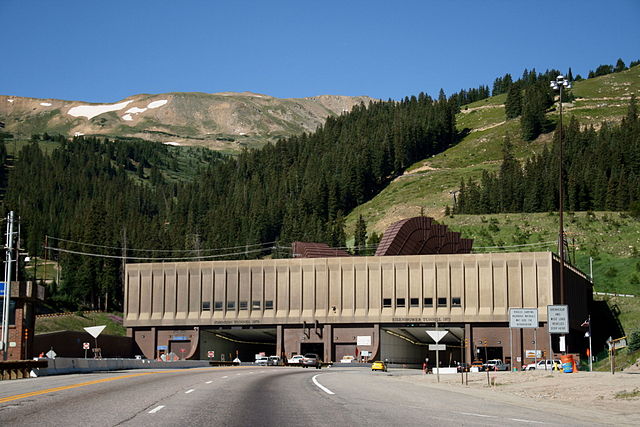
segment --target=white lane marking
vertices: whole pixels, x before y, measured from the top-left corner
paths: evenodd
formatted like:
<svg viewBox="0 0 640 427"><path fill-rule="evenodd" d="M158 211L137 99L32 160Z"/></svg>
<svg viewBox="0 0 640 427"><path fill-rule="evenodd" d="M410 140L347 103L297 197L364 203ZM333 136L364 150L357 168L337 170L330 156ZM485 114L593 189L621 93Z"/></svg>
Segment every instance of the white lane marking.
<svg viewBox="0 0 640 427"><path fill-rule="evenodd" d="M212 383L212 381L207 381L206 384L208 384Z"/></svg>
<svg viewBox="0 0 640 427"><path fill-rule="evenodd" d="M147 412L150 414L153 414L159 411L166 406L164 405L160 405L155 408Z"/></svg>
<svg viewBox="0 0 640 427"><path fill-rule="evenodd" d="M544 422L531 420L519 419L514 418L510 418L510 420L527 423L543 424L547 424Z"/></svg>
<svg viewBox="0 0 640 427"><path fill-rule="evenodd" d="M225 379L223 378L228 378L228 376L224 376L221 378Z"/></svg>
<svg viewBox="0 0 640 427"><path fill-rule="evenodd" d="M322 390L326 393L331 395L336 394L330 390L319 383L316 379L317 376L321 374L316 374L312 379L313 383Z"/></svg>
<svg viewBox="0 0 640 427"><path fill-rule="evenodd" d="M194 389L190 389L186 391L185 390L185 394L188 394L194 391Z"/></svg>
<svg viewBox="0 0 640 427"><path fill-rule="evenodd" d="M238 376L243 375L240 373L235 374Z"/></svg>
<svg viewBox="0 0 640 427"><path fill-rule="evenodd" d="M497 416L495 416L480 414L472 413L460 412L460 414L473 416L489 418L497 418Z"/></svg>
<svg viewBox="0 0 640 427"><path fill-rule="evenodd" d="M250 370L249 374L253 374L255 372L251 371Z"/></svg>

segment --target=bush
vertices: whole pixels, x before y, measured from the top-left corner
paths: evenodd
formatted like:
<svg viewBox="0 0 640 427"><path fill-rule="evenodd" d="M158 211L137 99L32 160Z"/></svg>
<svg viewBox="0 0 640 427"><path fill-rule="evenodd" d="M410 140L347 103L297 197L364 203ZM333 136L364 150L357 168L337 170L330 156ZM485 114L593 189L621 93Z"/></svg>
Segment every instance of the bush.
<svg viewBox="0 0 640 427"><path fill-rule="evenodd" d="M633 352L639 350L640 350L640 330L636 330L630 334L628 342L628 346L627 348L629 352Z"/></svg>

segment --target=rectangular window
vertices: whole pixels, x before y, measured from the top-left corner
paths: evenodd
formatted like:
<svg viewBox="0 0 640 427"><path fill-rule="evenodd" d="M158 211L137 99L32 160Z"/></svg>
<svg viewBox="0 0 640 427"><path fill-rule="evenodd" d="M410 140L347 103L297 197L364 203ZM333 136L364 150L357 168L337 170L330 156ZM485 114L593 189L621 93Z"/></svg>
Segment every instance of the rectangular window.
<svg viewBox="0 0 640 427"><path fill-rule="evenodd" d="M427 307L433 307L433 298L429 297L430 298L424 298L424 306Z"/></svg>
<svg viewBox="0 0 640 427"><path fill-rule="evenodd" d="M438 300L438 307L446 307L447 305L447 299L445 298L439 297Z"/></svg>
<svg viewBox="0 0 640 427"><path fill-rule="evenodd" d="M235 310L235 301L228 301L227 304L227 310Z"/></svg>
<svg viewBox="0 0 640 427"><path fill-rule="evenodd" d="M459 297L453 297L452 300L452 307L461 307L461 298Z"/></svg>
<svg viewBox="0 0 640 427"><path fill-rule="evenodd" d="M222 311L223 309L223 302L221 301L215 301L214 304L214 311Z"/></svg>
<svg viewBox="0 0 640 427"><path fill-rule="evenodd" d="M259 310L261 307L261 302L258 300L254 300L252 303L252 309L255 310Z"/></svg>
<svg viewBox="0 0 640 427"><path fill-rule="evenodd" d="M242 310L247 310L248 308L248 302L246 301L240 301L239 305L239 309Z"/></svg>
<svg viewBox="0 0 640 427"><path fill-rule="evenodd" d="M266 301L265 302L265 310L272 310L273 308L273 302L272 300L268 300Z"/></svg>
<svg viewBox="0 0 640 427"><path fill-rule="evenodd" d="M419 298L411 298L410 301L410 306L413 307L418 307L419 305Z"/></svg>
<svg viewBox="0 0 640 427"><path fill-rule="evenodd" d="M396 301L396 307L400 307L399 308L405 307L405 298L397 298Z"/></svg>
<svg viewBox="0 0 640 427"><path fill-rule="evenodd" d="M203 301L202 304L202 311L210 311L210 302L208 301Z"/></svg>
<svg viewBox="0 0 640 427"><path fill-rule="evenodd" d="M390 308L392 305L391 300L392 302L391 298L384 298L383 301L383 307L386 308Z"/></svg>

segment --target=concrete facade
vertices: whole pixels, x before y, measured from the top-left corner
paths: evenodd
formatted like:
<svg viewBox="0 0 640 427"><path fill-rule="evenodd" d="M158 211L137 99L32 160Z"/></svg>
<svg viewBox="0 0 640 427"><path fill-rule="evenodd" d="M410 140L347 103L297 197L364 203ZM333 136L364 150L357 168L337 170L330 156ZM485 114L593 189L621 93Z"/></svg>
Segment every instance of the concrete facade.
<svg viewBox="0 0 640 427"><path fill-rule="evenodd" d="M274 338L277 354L289 355L313 350L322 354L325 360L335 360L350 352L370 352L371 357L385 357L385 347L381 345L381 338L387 329L395 331L393 340L385 336L385 342L400 340L407 342L407 361L430 356L426 345L433 343L424 331L438 321L441 327L460 332L449 334L456 360L476 358L478 345L499 348L502 356L509 357L515 338L508 340L509 307L537 308L540 326L536 348L548 351L548 338L542 339L548 305L559 303L559 261L551 252L527 253L431 255L323 258L173 263L128 264L126 269L124 325L147 357L157 357L159 347L169 349L174 341L189 341L186 357L201 357L205 349L198 347L200 331L217 329L230 340L243 334L250 337L262 330L270 330ZM565 265L565 298L570 306L571 328L577 328L587 315L591 298L591 284L585 275ZM530 342L528 329L521 333L518 329L518 349L514 354L523 354ZM235 341L250 344L250 338Z"/></svg>

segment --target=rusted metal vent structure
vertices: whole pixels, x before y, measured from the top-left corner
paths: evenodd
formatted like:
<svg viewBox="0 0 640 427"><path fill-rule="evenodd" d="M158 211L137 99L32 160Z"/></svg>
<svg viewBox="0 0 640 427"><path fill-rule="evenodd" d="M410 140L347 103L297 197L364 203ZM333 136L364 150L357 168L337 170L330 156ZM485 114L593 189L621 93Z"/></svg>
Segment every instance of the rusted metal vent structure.
<svg viewBox="0 0 640 427"><path fill-rule="evenodd" d="M464 239L460 237L460 233L449 231L446 225L436 224L434 219L429 217L414 217L396 222L387 228L377 249L375 256L414 255L443 254L462 254L471 252L473 239Z"/></svg>
<svg viewBox="0 0 640 427"><path fill-rule="evenodd" d="M343 250L331 247L323 243L299 242L292 242L293 258L320 258L343 257L347 257L351 256L349 253Z"/></svg>

